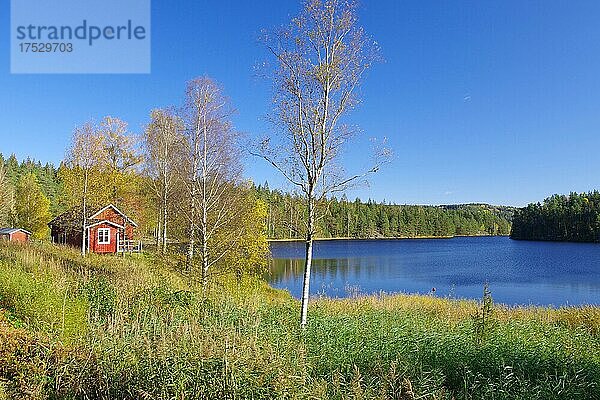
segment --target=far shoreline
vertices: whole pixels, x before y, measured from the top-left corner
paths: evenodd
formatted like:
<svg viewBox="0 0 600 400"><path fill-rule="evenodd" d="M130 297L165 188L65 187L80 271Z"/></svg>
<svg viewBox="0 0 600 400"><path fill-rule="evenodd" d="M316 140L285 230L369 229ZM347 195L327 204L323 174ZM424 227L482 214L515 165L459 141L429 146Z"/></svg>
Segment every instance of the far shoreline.
<svg viewBox="0 0 600 400"><path fill-rule="evenodd" d="M399 237L372 237L368 238L346 237L317 238L315 238L314 241L346 241L350 240L357 241L374 241L397 240L409 240L432 239L449 239L463 237L508 237L511 235L485 235L462 235L440 236L421 236ZM307 239L299 238L272 239L267 239L268 242L305 242Z"/></svg>

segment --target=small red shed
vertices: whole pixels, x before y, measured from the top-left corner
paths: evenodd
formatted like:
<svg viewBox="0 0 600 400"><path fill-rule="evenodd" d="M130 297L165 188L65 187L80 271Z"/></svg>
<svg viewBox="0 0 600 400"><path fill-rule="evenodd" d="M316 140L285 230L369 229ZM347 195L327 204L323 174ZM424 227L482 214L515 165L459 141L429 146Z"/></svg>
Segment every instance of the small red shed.
<svg viewBox="0 0 600 400"><path fill-rule="evenodd" d="M141 242L133 240L134 230L138 225L115 206L110 204L90 214L85 223L85 230L83 230L82 215L81 210L73 209L57 217L49 223L53 243L68 244L79 247L85 242L86 251L96 253L112 253L141 251ZM85 239L82 235L85 231Z"/></svg>
<svg viewBox="0 0 600 400"><path fill-rule="evenodd" d="M0 228L0 240L6 240L11 242L28 243L31 235L29 231L19 228Z"/></svg>

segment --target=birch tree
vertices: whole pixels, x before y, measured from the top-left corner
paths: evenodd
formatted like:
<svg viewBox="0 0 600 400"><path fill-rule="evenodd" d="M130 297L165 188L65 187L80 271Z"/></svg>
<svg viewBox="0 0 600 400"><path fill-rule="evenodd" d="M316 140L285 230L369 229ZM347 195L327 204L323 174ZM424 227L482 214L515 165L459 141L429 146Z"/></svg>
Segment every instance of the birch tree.
<svg viewBox="0 0 600 400"><path fill-rule="evenodd" d="M38 239L44 239L48 237L49 230L48 225L51 219L50 206L50 202L47 197L43 194L42 189L34 173L30 172L21 176L16 186L15 209L16 225L31 232L34 237Z"/></svg>
<svg viewBox="0 0 600 400"><path fill-rule="evenodd" d="M176 186L176 170L177 160L181 152L180 143L183 127L182 121L173 111L165 109L156 109L151 112L151 121L146 128L143 137L145 173L150 179L152 192L156 201L158 213L157 236L157 243L159 250L163 255L167 252L169 212L171 208L170 202L172 201Z"/></svg>
<svg viewBox="0 0 600 400"><path fill-rule="evenodd" d="M274 138L265 138L253 153L264 158L304 195L307 210L305 262L300 321L302 327L306 326L314 238L318 216L317 203L329 195L343 191L369 173L376 172L387 155L387 150L383 149L377 153L372 165L357 173L347 174L338 159L345 145L357 132L343 121L344 117L359 104L357 90L365 73L379 57L378 45L366 35L358 24L355 4L344 0L308 0L299 16L293 19L287 27L264 35L263 40L275 63L271 75L274 87L274 110L272 119L280 136Z"/></svg>
<svg viewBox="0 0 600 400"><path fill-rule="evenodd" d="M136 191L136 180L133 173L135 167L142 161L137 151L135 138L128 132L128 124L124 121L118 118L107 116L102 119L98 128L103 138L104 151L107 158L107 173L109 174L110 186L110 201L117 206L127 198L132 197L132 192Z"/></svg>
<svg viewBox="0 0 600 400"><path fill-rule="evenodd" d="M102 179L102 171L106 168L107 154L104 139L98 127L90 121L74 129L71 145L66 154L64 166L60 171L61 178L65 186L65 190L74 203L79 203L81 208L81 219L82 239L81 248L82 254L86 255L86 221L88 214L88 208L91 198L94 203L98 203L104 200L106 184Z"/></svg>
<svg viewBox="0 0 600 400"><path fill-rule="evenodd" d="M223 262L234 252L245 232L243 224L239 224L239 217L247 215L246 202L238 188L242 170L239 150L236 144L237 132L233 129L230 119L234 111L219 85L210 78L202 77L190 81L187 86L185 103L182 114L185 125L184 133L186 149L184 161L181 168L187 200L187 206L184 210L189 224L188 235L187 269L192 272L197 259L200 263L202 287L206 291L210 271L218 262Z"/></svg>

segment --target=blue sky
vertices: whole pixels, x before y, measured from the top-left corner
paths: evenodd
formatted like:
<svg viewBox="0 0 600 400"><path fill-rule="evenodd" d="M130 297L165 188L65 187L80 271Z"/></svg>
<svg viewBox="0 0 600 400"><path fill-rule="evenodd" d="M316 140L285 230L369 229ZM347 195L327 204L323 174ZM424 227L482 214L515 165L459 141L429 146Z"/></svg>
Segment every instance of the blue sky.
<svg viewBox="0 0 600 400"><path fill-rule="evenodd" d="M371 1L363 0L360 12L361 24L381 45L385 63L374 66L361 87L363 104L349 119L363 129L362 137L349 146L345 159L349 169L362 166L364 149L370 137L387 137L395 155L393 162L372 178L369 186L353 190L347 195L401 203L438 204L473 202L518 205L540 200L551 194L600 189L598 154L600 138L600 1L583 1ZM221 83L238 111L234 121L237 128L251 137L264 135L271 128L263 121L270 109L270 83L255 77L254 66L268 56L256 40L260 30L285 23L300 10L300 1L211 2L154 0L152 6L152 74L140 75L11 75L9 52L9 3L3 0L0 10L0 26L5 27L0 35L0 152L57 163L61 160L75 125L110 114L128 121L133 132L141 131L152 108L181 103L186 81L198 75L209 75ZM286 188L281 178L265 163L250 158L246 161L246 175L258 182L268 180L271 185Z"/></svg>

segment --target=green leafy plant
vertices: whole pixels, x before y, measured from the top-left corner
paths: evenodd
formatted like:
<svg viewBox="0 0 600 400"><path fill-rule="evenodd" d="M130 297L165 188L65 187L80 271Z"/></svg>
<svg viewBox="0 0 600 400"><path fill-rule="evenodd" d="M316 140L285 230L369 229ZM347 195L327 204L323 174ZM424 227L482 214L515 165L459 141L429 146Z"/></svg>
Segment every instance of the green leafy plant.
<svg viewBox="0 0 600 400"><path fill-rule="evenodd" d="M489 288L489 284L485 282L484 286L482 299L480 305L474 314L471 315L473 323L473 329L474 337L477 343L480 344L484 341L488 333L492 328L494 324L494 318L493 311L494 313L493 299Z"/></svg>

